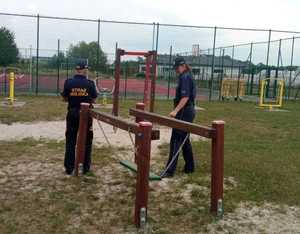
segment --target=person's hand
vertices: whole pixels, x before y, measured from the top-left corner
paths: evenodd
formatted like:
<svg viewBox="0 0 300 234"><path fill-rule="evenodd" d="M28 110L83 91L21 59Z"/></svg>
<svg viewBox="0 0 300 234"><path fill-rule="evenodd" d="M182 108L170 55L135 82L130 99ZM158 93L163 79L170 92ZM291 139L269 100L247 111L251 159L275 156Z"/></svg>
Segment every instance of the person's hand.
<svg viewBox="0 0 300 234"><path fill-rule="evenodd" d="M177 113L174 109L173 111L169 113L169 116L173 118L175 118L177 114Z"/></svg>

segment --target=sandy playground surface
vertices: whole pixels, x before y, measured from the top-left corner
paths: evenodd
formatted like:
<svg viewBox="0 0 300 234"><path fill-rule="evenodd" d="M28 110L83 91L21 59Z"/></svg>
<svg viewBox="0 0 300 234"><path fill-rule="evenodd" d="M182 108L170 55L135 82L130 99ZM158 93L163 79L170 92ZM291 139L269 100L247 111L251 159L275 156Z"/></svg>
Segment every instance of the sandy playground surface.
<svg viewBox="0 0 300 234"><path fill-rule="evenodd" d="M222 219L210 224L206 228L208 233L300 233L300 207L281 206L267 202L260 206L250 202L242 202L233 213L226 213ZM11 125L0 124L0 141L17 141L26 138L60 140L64 140L65 125L65 121L53 121L49 122L21 123L15 123ZM102 125L111 144L119 147L122 146L131 148L132 144L128 132L121 130L114 132L112 126L102 123ZM158 155L158 145L169 141L171 131L167 128L160 127L160 132L161 140L152 142L152 156ZM94 123L94 143L98 145L103 145L107 144L105 139L96 121ZM173 179L160 181L156 186L163 190L167 191L171 189L176 181ZM190 200L191 192L197 185L187 184L186 189L182 191L182 195L187 202ZM225 191L236 186L238 182L233 178L225 178ZM0 169L0 175L7 175L9 167ZM203 140L200 137L192 135L192 141ZM31 175L39 175L45 172L45 168L40 171L36 172ZM0 184L5 183L6 176L1 176ZM197 188L207 193L209 188L199 186L202 188ZM49 165L50 171L58 167ZM40 167L31 166L32 169L40 170ZM23 176L30 176L27 169ZM22 169L17 171L21 174ZM48 164L43 164L44 168Z"/></svg>

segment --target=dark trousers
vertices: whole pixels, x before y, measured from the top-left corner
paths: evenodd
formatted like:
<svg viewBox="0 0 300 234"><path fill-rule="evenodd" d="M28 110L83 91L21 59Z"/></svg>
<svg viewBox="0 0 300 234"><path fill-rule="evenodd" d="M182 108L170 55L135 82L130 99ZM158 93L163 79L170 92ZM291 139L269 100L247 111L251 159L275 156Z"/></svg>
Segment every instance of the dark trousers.
<svg viewBox="0 0 300 234"><path fill-rule="evenodd" d="M79 109L69 109L68 111L66 119L66 126L67 124L66 132L65 137L66 135L66 142L65 155L64 164L66 171L66 172L70 173L74 170L75 164L75 152L76 146L77 136L79 125L79 113L80 113ZM84 173L89 171L90 169L91 160L92 142L93 138L92 123L92 119L89 119L87 134L85 153L85 157L83 167L83 171Z"/></svg>
<svg viewBox="0 0 300 234"><path fill-rule="evenodd" d="M169 166L167 173L172 174L174 174L177 165L178 157L174 160L170 166L169 165L175 155L184 141L188 133L177 129L172 129L172 133L170 141L169 159L168 160L167 167ZM194 159L190 139L189 135L182 147L183 158L184 158L185 163L184 170L185 172L189 172L194 171ZM186 107L182 110L176 115L176 119L177 119L189 122L193 122L195 115L195 111L193 106L189 106L191 107Z"/></svg>

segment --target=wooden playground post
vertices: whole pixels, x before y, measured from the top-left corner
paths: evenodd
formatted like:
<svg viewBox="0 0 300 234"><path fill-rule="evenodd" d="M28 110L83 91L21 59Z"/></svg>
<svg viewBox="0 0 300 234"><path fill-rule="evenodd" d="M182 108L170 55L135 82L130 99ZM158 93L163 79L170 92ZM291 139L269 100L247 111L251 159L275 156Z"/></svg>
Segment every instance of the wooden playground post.
<svg viewBox="0 0 300 234"><path fill-rule="evenodd" d="M145 104L140 102L136 103L136 109L140 110L144 110L145 108ZM138 138L137 134L135 134L135 149L137 149L138 145L137 146L138 139L136 138ZM135 120L136 123L142 122L143 120L142 118L136 117ZM137 165L137 155L135 151L135 156L134 161Z"/></svg>
<svg viewBox="0 0 300 234"><path fill-rule="evenodd" d="M83 164L85 155L85 151L87 132L88 128L89 110L90 104L88 103L81 103L80 108L80 117L78 133L77 138L76 156L75 161L75 175L78 176L78 170L79 164Z"/></svg>
<svg viewBox="0 0 300 234"><path fill-rule="evenodd" d="M136 191L135 212L134 221L136 226L139 227L143 226L147 220L147 206L148 202L149 180L150 163L151 145L151 141L152 123L142 121L144 122L139 122L139 128L140 132L136 133L137 137L137 146L138 144L137 153L137 168Z"/></svg>
<svg viewBox="0 0 300 234"><path fill-rule="evenodd" d="M216 131L215 130L215 135L212 139L212 159L211 168L211 211L215 214L217 214L218 208L218 201L221 200L221 206L223 203L223 191L224 169L224 126L225 122L220 120L218 121L214 121L212 122L212 126ZM223 209L223 207L220 208Z"/></svg>

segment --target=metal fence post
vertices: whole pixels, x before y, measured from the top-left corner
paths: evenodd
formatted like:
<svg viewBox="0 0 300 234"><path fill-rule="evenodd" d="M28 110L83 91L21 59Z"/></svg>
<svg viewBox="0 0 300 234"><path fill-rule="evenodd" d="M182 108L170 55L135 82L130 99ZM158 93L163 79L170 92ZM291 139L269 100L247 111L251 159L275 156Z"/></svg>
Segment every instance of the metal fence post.
<svg viewBox="0 0 300 234"><path fill-rule="evenodd" d="M278 51L277 64L275 77L273 89L273 97L276 97L277 95L277 90L276 92L277 86L277 80L279 71L279 67L281 55L281 45L282 41L280 38L279 42Z"/></svg>
<svg viewBox="0 0 300 234"><path fill-rule="evenodd" d="M250 95L254 94L253 93L253 86L254 76L254 72L252 66L252 60L253 46L253 42L251 42L250 49L249 62L250 70L247 72L249 73L248 76L252 75L251 76L250 81Z"/></svg>
<svg viewBox="0 0 300 234"><path fill-rule="evenodd" d="M235 47L233 44L232 48L232 52L231 61L232 59L231 64L231 76L230 74L231 80L233 78L233 74L234 60Z"/></svg>
<svg viewBox="0 0 300 234"><path fill-rule="evenodd" d="M214 27L214 33L213 48L212 62L211 69L211 76L209 88L210 88L209 91L209 101L211 101L213 88L214 71L215 61L215 51L216 41L216 37L217 27Z"/></svg>
<svg viewBox="0 0 300 234"><path fill-rule="evenodd" d="M221 100L222 92L222 85L224 74L224 59L225 49L222 49L222 53L221 66L221 75L220 79L219 94L219 100Z"/></svg>
<svg viewBox="0 0 300 234"><path fill-rule="evenodd" d="M57 94L59 94L60 88L59 89L60 77L60 39L58 39L57 50L57 91L56 89Z"/></svg>
<svg viewBox="0 0 300 234"><path fill-rule="evenodd" d="M270 78L270 73L269 62L270 46L271 40L271 36L272 30L269 30L268 41L267 51L266 66L267 71L266 74L266 78ZM270 97L269 96L270 80L268 80L266 84L266 97Z"/></svg>
<svg viewBox="0 0 300 234"><path fill-rule="evenodd" d="M170 46L169 62L169 66L168 77L168 92L167 96L168 94L167 98L169 99L170 95L170 85L171 75L172 61L172 46Z"/></svg>
<svg viewBox="0 0 300 234"><path fill-rule="evenodd" d="M40 22L40 17L38 13L37 18L37 43L36 41L37 45L36 58L36 87L35 92L37 96L38 94L38 90L39 82L38 84L39 74L39 38Z"/></svg>
<svg viewBox="0 0 300 234"><path fill-rule="evenodd" d="M291 59L290 68L289 81L288 96L288 100L290 99L291 89L292 72L293 63L294 53L294 47L295 37L293 36L292 40L292 44Z"/></svg>
<svg viewBox="0 0 300 234"><path fill-rule="evenodd" d="M100 58L99 60L100 50L100 19L98 19L97 24L98 28L97 26L97 51L96 66L96 77L98 77L99 66L99 62ZM98 82L98 79L97 80ZM98 84L97 85L98 87Z"/></svg>

